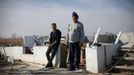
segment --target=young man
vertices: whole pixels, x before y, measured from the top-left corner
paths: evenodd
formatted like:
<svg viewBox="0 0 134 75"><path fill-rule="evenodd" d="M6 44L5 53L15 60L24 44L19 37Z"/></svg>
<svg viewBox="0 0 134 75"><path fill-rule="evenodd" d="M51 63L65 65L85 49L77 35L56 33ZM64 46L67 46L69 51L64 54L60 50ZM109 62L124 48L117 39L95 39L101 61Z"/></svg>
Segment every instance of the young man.
<svg viewBox="0 0 134 75"><path fill-rule="evenodd" d="M68 34L69 48L69 70L72 70L70 71L75 70L79 70L80 58L81 50L80 52L82 44L84 40L84 28L82 23L78 21L79 17L76 12L73 12L72 14L72 18L73 22L69 24L68 30Z"/></svg>
<svg viewBox="0 0 134 75"><path fill-rule="evenodd" d="M55 55L58 49L60 43L61 35L61 31L57 29L56 23L52 23L51 26L52 24L52 30L54 30L50 33L49 46L47 51L46 54L48 62L46 66L46 68L53 67L53 63L52 62ZM50 55L51 52L51 57Z"/></svg>

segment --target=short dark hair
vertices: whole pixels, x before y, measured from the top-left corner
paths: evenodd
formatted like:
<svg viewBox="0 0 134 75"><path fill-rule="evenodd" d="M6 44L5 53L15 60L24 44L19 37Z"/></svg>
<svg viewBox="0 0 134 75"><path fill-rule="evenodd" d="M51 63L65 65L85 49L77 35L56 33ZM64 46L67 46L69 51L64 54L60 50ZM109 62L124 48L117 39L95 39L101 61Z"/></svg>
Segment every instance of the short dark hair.
<svg viewBox="0 0 134 75"><path fill-rule="evenodd" d="M51 25L56 26L56 23L52 23Z"/></svg>

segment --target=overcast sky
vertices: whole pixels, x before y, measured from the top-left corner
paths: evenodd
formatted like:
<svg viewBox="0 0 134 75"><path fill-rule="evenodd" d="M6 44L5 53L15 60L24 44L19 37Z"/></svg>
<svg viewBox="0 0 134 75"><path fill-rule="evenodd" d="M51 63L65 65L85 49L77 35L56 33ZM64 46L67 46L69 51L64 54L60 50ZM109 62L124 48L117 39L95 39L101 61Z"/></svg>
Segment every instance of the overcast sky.
<svg viewBox="0 0 134 75"><path fill-rule="evenodd" d="M51 30L51 24L52 22L56 22L58 26L58 27L62 32L63 35L66 35L67 31L67 27L68 25L72 20L72 12L75 11L77 12L80 17L79 19L84 25L86 35L93 35L97 30L100 24L102 28L101 33L110 32L114 33L118 33L120 31L126 32L130 32L134 31L134 0L0 0L0 36L7 37L11 36L13 34L22 35L20 36L27 35L49 35L49 34Z"/></svg>

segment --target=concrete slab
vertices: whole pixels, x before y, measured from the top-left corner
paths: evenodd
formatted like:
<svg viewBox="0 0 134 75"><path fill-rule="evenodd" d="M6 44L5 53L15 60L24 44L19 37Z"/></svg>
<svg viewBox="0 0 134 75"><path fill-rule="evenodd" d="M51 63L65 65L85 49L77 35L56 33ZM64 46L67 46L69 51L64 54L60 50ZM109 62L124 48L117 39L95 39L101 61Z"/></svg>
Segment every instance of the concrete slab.
<svg viewBox="0 0 134 75"><path fill-rule="evenodd" d="M120 38L121 42L126 43L128 42L129 43L123 46L124 47L132 47L133 44L134 46L134 32L125 32L127 33L122 33L121 37Z"/></svg>

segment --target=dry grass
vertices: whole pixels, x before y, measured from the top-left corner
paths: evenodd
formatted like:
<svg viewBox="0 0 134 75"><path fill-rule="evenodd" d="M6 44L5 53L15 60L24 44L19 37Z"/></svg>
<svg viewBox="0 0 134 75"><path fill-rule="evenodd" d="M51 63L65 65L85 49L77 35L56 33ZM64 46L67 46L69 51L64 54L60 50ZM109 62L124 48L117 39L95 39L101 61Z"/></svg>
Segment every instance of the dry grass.
<svg viewBox="0 0 134 75"><path fill-rule="evenodd" d="M11 46L9 45L14 46L23 46L23 38L0 38L0 46Z"/></svg>

